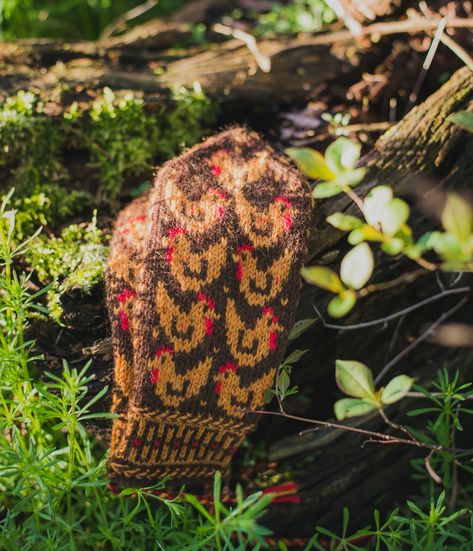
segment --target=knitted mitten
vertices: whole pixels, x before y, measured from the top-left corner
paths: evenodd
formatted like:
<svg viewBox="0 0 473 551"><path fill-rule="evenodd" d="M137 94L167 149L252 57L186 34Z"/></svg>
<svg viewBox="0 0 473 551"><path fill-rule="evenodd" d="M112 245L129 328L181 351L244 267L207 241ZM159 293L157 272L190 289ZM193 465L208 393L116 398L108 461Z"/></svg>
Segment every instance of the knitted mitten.
<svg viewBox="0 0 473 551"><path fill-rule="evenodd" d="M129 400L126 414L114 419L109 467L111 480L122 485L149 485L166 476L177 483L200 484L209 481L217 469L224 470L235 450L257 421L248 411L262 406L264 391L272 386L277 368L282 359L293 320L300 286L299 272L303 258L311 208L310 191L302 176L283 159L279 157L255 134L242 129L232 129L216 136L164 165L157 177L150 198L150 232L144 248L134 246L130 260L124 259L117 278L109 276L109 282L120 281L119 293L113 282L114 294L121 304L111 310L115 332L130 333L115 339L116 359L128 367L116 370L117 385ZM128 255L128 237L136 234L134 226L124 238L123 233L112 245L123 250L114 254L108 271L113 273L119 257ZM131 344L134 366L131 371Z"/></svg>
<svg viewBox="0 0 473 551"><path fill-rule="evenodd" d="M137 272L142 266L143 251L149 232L149 221L147 214L150 196L146 195L137 199L121 212L116 221L113 235L110 245L110 250L105 277L108 309L112 335L114 362L114 379L115 383L112 395L112 410L124 422L126 418L129 397L132 387L133 356L132 333L134 320L133 307L136 297L136 288Z"/></svg>

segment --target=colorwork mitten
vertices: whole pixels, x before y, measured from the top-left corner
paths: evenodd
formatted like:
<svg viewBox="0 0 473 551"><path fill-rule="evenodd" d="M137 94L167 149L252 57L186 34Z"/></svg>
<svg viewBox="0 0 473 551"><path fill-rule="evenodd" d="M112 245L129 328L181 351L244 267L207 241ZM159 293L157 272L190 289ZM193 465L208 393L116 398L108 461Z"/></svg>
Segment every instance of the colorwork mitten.
<svg viewBox="0 0 473 551"><path fill-rule="evenodd" d="M256 415L247 412L263 405L263 393L273 385L277 368L283 358L289 330L293 324L300 286L299 272L305 251L305 240L311 213L311 193L303 177L284 159L278 156L255 134L239 127L217 135L164 165L158 174L147 205L139 208L150 213L149 226L144 216L127 216L120 236L114 238L109 266L109 306L114 334L116 391L114 404L123 410L113 423L109 468L111 480L119 485L150 485L166 477L176 484L200 485L211 480L216 469L224 471L243 438L255 425Z"/></svg>

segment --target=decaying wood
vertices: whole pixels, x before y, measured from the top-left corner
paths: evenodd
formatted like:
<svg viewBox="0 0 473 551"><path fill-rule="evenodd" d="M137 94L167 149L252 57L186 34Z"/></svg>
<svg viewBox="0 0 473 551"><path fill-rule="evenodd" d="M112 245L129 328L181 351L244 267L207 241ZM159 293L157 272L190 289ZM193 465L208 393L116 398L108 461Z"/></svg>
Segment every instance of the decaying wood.
<svg viewBox="0 0 473 551"><path fill-rule="evenodd" d="M143 95L148 105L163 104L162 93L170 87L200 83L205 91L221 102L232 100L251 100L252 105L268 106L273 102L293 102L306 95L318 85L334 79L345 80L363 63L367 42L359 39L404 33L413 33L432 30L438 26L440 19L419 17L396 21L383 21L360 27L356 33L346 29L326 33L257 41L257 49L272 68L269 72L263 71L257 57L244 41L236 39L227 41L215 32L213 44L170 50L176 42L183 42L191 36L191 25L206 19L210 13L225 10L225 0L196 0L170 17L140 25L123 34L95 42L85 41L60 41L48 39L23 40L13 44L0 44L0 98L14 93L20 89L34 90L41 94L44 100L59 105L78 100L84 105L94 97L97 90L107 85L119 92L131 90ZM384 2L370 2L355 3L336 0L347 10L355 4L359 11L374 16L387 10ZM471 28L473 23L470 19L446 18L446 28ZM376 66L376 53L370 47L369 56L371 67Z"/></svg>
<svg viewBox="0 0 473 551"><path fill-rule="evenodd" d="M293 370L292 382L301 388L301 395L287 400L286 410L308 418L325 419L333 415L333 402L340 397L334 385L334 365L337 358L362 360L378 374L387 362L411 343L444 313L466 296L470 301L449 322L470 322L472 277L465 274L458 282L446 276L428 274L414 281L365 298L348 318L330 323L342 326L340 330L324 327L314 308L323 313L329 297L327 293L311 286L303 286L297 319L316 318L315 324L293 344L293 348L309 350ZM254 439L267 443L269 461L278 463L275 468L265 462L255 467L255 474L276 471L300 483L302 503L272 508L264 521L278 533L287 536L300 536L303 529L312 530L314 524L330 525L338 523L343 506L352 507L354 522L370 520L365 516L376 506L402 499L409 490L409 460L414 456L423 457L422 452L399 446L362 445L366 438L351 433L321 429L299 436L298 432L311 426L265 416ZM473 138L446 118L459 110L473 111L473 74L464 68L453 75L450 81L380 138L375 147L362 161L369 172L357 190L363 196L373 185L390 184L397 194L407 196L415 207L412 223L415 234L419 235L436 222L421 215L429 194L420 197L416 190L425 188L426 181L438 188L471 187L473 180ZM48 369L63 356L78 364L91 357L97 378L90 392L94 393L105 384L111 384L112 367L109 341L102 341L108 334L102 287L97 287L89 297L77 293L64 299L66 328L58 334L53 325L32 328L40 348L48 350ZM324 222L328 214L338 210L356 215L356 208L344 195L319 202L314 211L313 228L309 243L308 263L328 265L336 270L347 247L345 236ZM424 342L417 347L415 353L405 357L389 373L404 372L429 381L439 367L460 368L463 376L471 378L473 374L473 353L471 348L456 349L441 347L432 342ZM378 281L385 281L416 268L411 261L384 258L382 268L375 271ZM391 321L354 329L345 327L384 318L405 309L413 310ZM367 429L389 432L382 419L376 415L362 421ZM388 414L398 422L413 403L404 400L399 407L392 407ZM103 424L98 430L106 441L108 428ZM57 333L56 343L52 346L51 330ZM95 405L99 409L108 408L108 402ZM416 310L411 308L422 302L423 306Z"/></svg>

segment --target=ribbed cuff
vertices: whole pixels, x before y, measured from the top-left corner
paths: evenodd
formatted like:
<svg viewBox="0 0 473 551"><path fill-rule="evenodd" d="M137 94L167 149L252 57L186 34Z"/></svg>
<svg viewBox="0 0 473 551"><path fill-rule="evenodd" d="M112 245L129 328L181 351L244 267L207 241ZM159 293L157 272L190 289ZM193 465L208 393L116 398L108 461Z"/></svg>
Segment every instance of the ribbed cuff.
<svg viewBox="0 0 473 551"><path fill-rule="evenodd" d="M155 484L167 477L172 485L202 485L211 481L216 470L225 471L233 455L251 426L238 421L213 419L189 414L159 413L141 408L130 407L127 413L127 419L118 418L113 421L111 455L109 459L109 476L112 482L120 486L146 486Z"/></svg>

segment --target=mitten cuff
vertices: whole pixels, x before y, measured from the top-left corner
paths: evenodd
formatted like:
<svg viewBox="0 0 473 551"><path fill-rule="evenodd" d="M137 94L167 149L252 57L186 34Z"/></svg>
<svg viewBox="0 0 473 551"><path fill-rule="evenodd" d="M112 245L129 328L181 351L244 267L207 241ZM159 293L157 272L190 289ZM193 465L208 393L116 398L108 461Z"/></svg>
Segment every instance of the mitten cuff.
<svg viewBox="0 0 473 551"><path fill-rule="evenodd" d="M190 414L169 412L157 413L155 411L131 406L126 421L120 418L115 420L112 435L113 458L109 462L111 481L120 486L145 486L155 484L165 477L170 476L181 484L194 485L202 485L212 480L216 470L224 471L247 432L251 429L251 425L237 421L231 421Z"/></svg>

